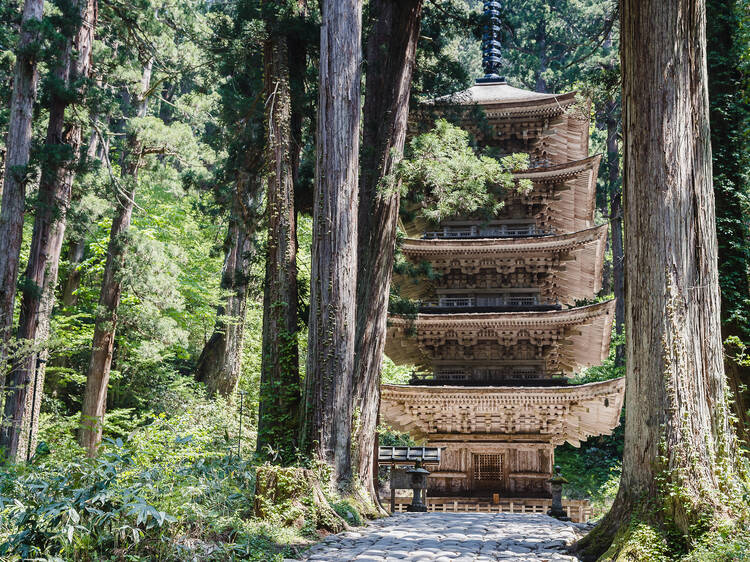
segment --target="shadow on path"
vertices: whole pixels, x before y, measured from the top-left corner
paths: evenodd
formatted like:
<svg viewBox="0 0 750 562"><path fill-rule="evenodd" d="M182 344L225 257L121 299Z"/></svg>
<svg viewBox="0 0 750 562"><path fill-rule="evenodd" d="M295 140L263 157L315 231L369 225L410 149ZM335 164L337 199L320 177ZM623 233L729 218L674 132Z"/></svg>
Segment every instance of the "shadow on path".
<svg viewBox="0 0 750 562"><path fill-rule="evenodd" d="M509 560L535 562L550 561L576 561L575 557L564 553L565 549L583 534L579 525L560 521L545 515L531 514L449 513L402 513L375 521L365 527L328 537L303 554L302 560L340 562L354 561L363 562L406 561L411 562L487 562L499 560Z"/></svg>

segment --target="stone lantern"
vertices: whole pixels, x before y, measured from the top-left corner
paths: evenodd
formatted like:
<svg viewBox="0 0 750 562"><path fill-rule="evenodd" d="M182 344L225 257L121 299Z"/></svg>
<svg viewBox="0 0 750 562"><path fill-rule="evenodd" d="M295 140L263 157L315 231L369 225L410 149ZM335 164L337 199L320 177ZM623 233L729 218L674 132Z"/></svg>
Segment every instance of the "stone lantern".
<svg viewBox="0 0 750 562"><path fill-rule="evenodd" d="M407 512L427 512L427 507L425 501L426 490L427 486L427 478L430 472L422 467L420 461L417 461L414 468L410 468L405 471L411 480L411 487L413 491L413 499L411 504L407 508Z"/></svg>
<svg viewBox="0 0 750 562"><path fill-rule="evenodd" d="M562 486L569 481L560 474L560 466L555 466L555 473L553 477L547 481L551 484L552 500L551 508L547 511L549 515L563 521L569 521L570 519L567 514L562 505Z"/></svg>

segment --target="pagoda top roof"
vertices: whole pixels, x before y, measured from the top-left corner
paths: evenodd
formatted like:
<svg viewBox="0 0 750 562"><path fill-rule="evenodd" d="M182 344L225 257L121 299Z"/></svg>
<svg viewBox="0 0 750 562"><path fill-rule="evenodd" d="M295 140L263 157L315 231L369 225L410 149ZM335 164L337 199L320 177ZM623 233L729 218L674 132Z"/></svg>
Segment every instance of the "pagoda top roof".
<svg viewBox="0 0 750 562"><path fill-rule="evenodd" d="M381 386L381 414L384 420L398 430L407 432L417 439L427 438L430 442L455 440L468 441L509 441L544 442L558 445L567 441L577 447L587 437L610 433L619 423L625 388L624 377L602 382L562 387L476 387L393 385L385 384Z"/></svg>
<svg viewBox="0 0 750 562"><path fill-rule="evenodd" d="M441 106L469 106L473 105L488 106L498 109L504 106L510 109L515 108L528 110L534 108L549 110L559 109L559 113L575 102L576 92L572 92L561 94L540 93L513 87L504 82L493 82L489 83L478 83L468 89L436 98L427 102L426 105Z"/></svg>

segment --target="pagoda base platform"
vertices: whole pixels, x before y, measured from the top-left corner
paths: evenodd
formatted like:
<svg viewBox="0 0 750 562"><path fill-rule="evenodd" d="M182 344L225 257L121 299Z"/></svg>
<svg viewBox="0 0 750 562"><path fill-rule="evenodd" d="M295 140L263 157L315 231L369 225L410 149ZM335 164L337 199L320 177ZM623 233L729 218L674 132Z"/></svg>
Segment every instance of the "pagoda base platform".
<svg viewBox="0 0 750 562"><path fill-rule="evenodd" d="M475 513L506 513L529 514L546 514L550 508L552 500L548 498L483 498L461 497L428 497L426 501L428 512ZM562 499L562 503L567 515L574 523L587 523L593 513L589 500ZM394 513L407 512L407 507L411 502L411 497L396 497ZM382 504L387 507L387 501Z"/></svg>

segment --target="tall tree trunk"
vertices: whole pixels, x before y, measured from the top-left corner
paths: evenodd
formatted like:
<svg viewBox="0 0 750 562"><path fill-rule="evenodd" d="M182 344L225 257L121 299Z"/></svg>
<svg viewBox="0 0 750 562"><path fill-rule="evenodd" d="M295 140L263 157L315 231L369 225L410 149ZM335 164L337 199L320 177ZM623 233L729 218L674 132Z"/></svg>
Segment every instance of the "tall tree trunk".
<svg viewBox="0 0 750 562"><path fill-rule="evenodd" d="M622 204L622 190L620 178L620 168L618 142L618 102L611 98L606 105L607 145L607 172L610 202L610 221L613 269L613 290L616 301L615 308L615 331L618 336L623 334L625 322L625 269L623 245ZM615 349L616 365L624 365L625 349L621 342Z"/></svg>
<svg viewBox="0 0 750 562"><path fill-rule="evenodd" d="M11 457L15 458L20 450L28 455L33 449L44 381L44 366L48 354L45 344L48 338L60 257L75 170L81 144L81 125L78 119L65 120L65 113L70 101L70 96L53 94L50 111L45 148L48 161L42 169L28 264L22 282L23 286L17 339L33 344L33 348L12 372L10 386L13 390L6 402L4 412L6 421L0 435L0 447L4 446ZM97 16L97 0L85 0L71 5L80 19L75 36L66 42L54 76L67 87L74 83L83 81L90 76L95 23ZM78 90L76 103L81 102L86 92Z"/></svg>
<svg viewBox="0 0 750 562"><path fill-rule="evenodd" d="M10 336L13 323L15 299L24 217L26 179L30 150L32 127L32 114L38 85L37 52L33 47L39 36L39 27L43 12L43 0L25 0L21 25L21 32L17 48L7 137L0 218L0 364L5 357L5 343ZM4 376L0 376L0 388L4 387ZM0 365L0 375L5 369Z"/></svg>
<svg viewBox="0 0 750 562"><path fill-rule="evenodd" d="M251 141L238 166L230 211L230 225L228 230L221 288L225 294L223 303L217 308L217 317L213 333L204 346L196 370L196 379L205 384L210 394L218 393L227 398L235 391L240 375L245 322L251 265L257 251L255 238L260 219L262 200L261 162L262 152L258 144ZM253 128L254 123L247 126Z"/></svg>
<svg viewBox="0 0 750 562"><path fill-rule="evenodd" d="M369 7L374 22L367 46L367 62L366 93L363 114L363 144L359 190L356 349L354 389L359 421L356 437L356 467L361 484L374 502L377 497L375 487L375 463L376 429L380 398L380 373L385 345L387 309L393 264L400 195L399 190L385 191L380 187L382 178L391 173L403 154L406 135L411 80L421 19L422 0L373 0Z"/></svg>
<svg viewBox="0 0 750 562"><path fill-rule="evenodd" d="M539 57L539 66L536 72L536 79L534 88L536 92L546 93L548 90L548 86L543 74L547 71L549 56L547 52L547 34L546 21L544 17L539 19L537 26L536 40L535 42Z"/></svg>
<svg viewBox="0 0 750 562"><path fill-rule="evenodd" d="M121 175L124 184L116 190L116 213L112 223L94 332L91 356L83 399L79 443L86 448L90 457L95 455L102 438L103 419L106 408L106 401L117 322L117 315L122 289L120 274L125 264L125 256L128 242L127 237L131 221L138 176L144 153L143 142L133 130L128 136L125 149L124 164ZM146 62L142 75L139 94L135 101L137 106L136 117L144 117L147 112L147 95L150 85L153 60Z"/></svg>
<svg viewBox="0 0 750 562"><path fill-rule="evenodd" d="M596 187L596 200L598 209L602 217L610 217L610 197L611 187L607 181L600 191L598 183ZM604 295L608 295L612 293L614 289L613 284L613 267L612 263L605 260L603 266L601 287L600 292ZM597 129L608 130L608 104L606 103L597 107L595 113ZM606 241L605 252L610 252L612 244L612 233L610 228ZM607 164L609 164L609 152L608 157Z"/></svg>
<svg viewBox="0 0 750 562"><path fill-rule="evenodd" d="M718 275L706 70L705 7L703 0L622 0L623 121L625 154L625 233L626 265L627 383L626 421L622 479L616 500L607 517L579 544L586 556L598 556L608 548L618 530L627 529L632 515L661 529L687 535L700 521L715 521L731 513L734 474L733 441L729 420L720 334ZM649 87L660 87L655 97ZM626 544L619 541L614 551Z"/></svg>
<svg viewBox="0 0 750 562"><path fill-rule="evenodd" d="M719 278L721 282L723 339L734 336L745 342L750 342L750 289L748 285L748 270L750 266L750 242L747 231L748 216L743 212L743 200L750 195L750 181L746 173L750 166L750 149L747 145L746 131L750 128L750 105L747 101L748 86L741 67L742 56L748 47L747 40L743 42L741 34L741 15L738 3L732 0L707 0L709 97L711 105L711 124L713 151L713 166L719 248ZM728 379L734 398L735 413L738 419L738 434L750 451L750 367L738 364L732 357L738 351L729 345L725 362Z"/></svg>
<svg viewBox="0 0 750 562"><path fill-rule="evenodd" d="M67 307L72 307L76 305L78 300L77 291L80 285L81 277L81 273L79 267L83 260L85 253L86 245L86 241L82 236L70 242L68 258L70 263L70 270L66 279L65 279L62 291L62 304Z"/></svg>
<svg viewBox="0 0 750 562"><path fill-rule="evenodd" d="M285 462L293 460L299 431L299 405L300 401L297 334L297 272L296 261L297 247L294 199L295 153L299 152L292 131L292 101L289 68L290 51L287 36L269 28L269 36L264 46L264 62L266 109L266 210L268 225L264 303L261 385L257 450L262 457L272 458L271 450Z"/></svg>
<svg viewBox="0 0 750 562"><path fill-rule="evenodd" d="M255 251L253 236L249 235L240 211L236 203L232 209L226 243L226 251L222 274L221 289L226 295L222 304L218 307L216 324L212 336L203 348L196 371L197 380L204 383L209 393L229 397L235 390L241 371L242 348L248 294L248 279L251 261Z"/></svg>
<svg viewBox="0 0 750 562"><path fill-rule="evenodd" d="M83 261L85 255L86 245L86 240L84 232L76 232L69 240L68 254L69 270L67 276L62 284L62 302L65 307L72 307L76 305L78 300L77 290L79 288L82 276L79 267ZM87 164L102 158L100 149L104 148L96 129L97 117L93 116L94 127L90 135L88 145L86 149L86 160ZM81 192L73 193L73 206L80 202L81 196ZM97 86L101 86L101 80L97 80Z"/></svg>
<svg viewBox="0 0 750 562"><path fill-rule="evenodd" d="M357 199L359 132L360 128L361 0L323 0L320 52L320 85L317 130L317 141L309 331L304 408L301 431L301 448L331 465L333 482L343 491L351 485L351 439L353 400L352 391L354 358L356 274L357 266Z"/></svg>

